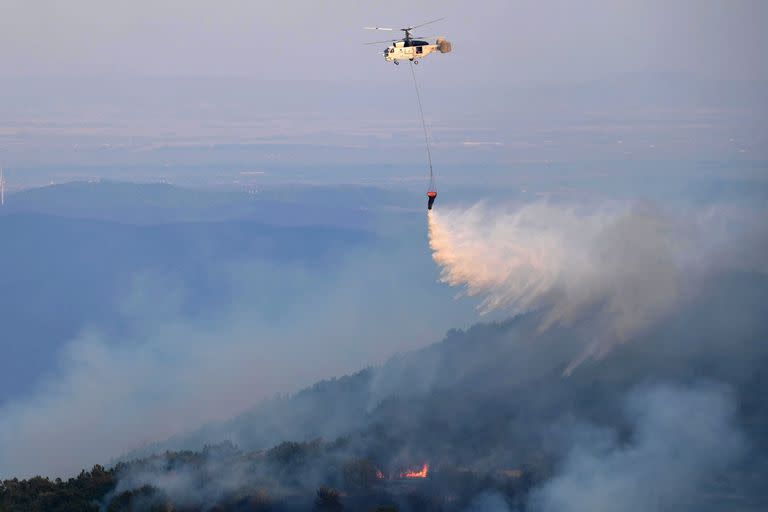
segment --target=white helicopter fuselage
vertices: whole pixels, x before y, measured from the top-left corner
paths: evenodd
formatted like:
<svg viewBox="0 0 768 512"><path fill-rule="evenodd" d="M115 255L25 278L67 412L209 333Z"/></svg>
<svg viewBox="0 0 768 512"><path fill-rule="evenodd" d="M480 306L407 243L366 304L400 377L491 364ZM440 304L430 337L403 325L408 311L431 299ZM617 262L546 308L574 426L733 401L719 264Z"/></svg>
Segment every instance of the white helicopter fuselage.
<svg viewBox="0 0 768 512"><path fill-rule="evenodd" d="M403 60L410 60L414 61L422 58L438 50L438 45L434 44L426 44L405 46L404 41L398 41L384 50L385 61L398 63L396 62Z"/></svg>

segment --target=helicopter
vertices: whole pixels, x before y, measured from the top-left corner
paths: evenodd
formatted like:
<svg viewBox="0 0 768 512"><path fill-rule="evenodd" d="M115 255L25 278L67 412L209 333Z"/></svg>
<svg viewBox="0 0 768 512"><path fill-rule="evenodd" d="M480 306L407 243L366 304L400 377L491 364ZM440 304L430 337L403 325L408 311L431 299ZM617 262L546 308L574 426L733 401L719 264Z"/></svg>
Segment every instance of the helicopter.
<svg viewBox="0 0 768 512"><path fill-rule="evenodd" d="M414 36L410 33L415 29L445 19L439 18L434 20L414 26L398 29L404 32L404 37L400 39L373 42L364 44L378 44L387 42L392 44L383 50L383 54L387 62L392 62L396 65L399 65L400 60L408 60L418 65L418 59L425 57L431 53L438 51L441 53L447 53L452 50L452 46L450 42L442 37L437 37L434 44L429 43L424 36ZM372 30L393 31L393 28L379 27L364 27L364 29Z"/></svg>

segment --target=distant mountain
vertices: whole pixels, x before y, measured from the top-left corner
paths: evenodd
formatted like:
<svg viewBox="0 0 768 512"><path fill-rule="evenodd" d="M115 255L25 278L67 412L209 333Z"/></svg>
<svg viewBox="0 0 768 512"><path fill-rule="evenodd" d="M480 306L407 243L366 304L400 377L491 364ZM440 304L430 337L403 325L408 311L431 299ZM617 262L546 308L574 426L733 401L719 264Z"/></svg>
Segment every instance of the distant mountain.
<svg viewBox="0 0 768 512"><path fill-rule="evenodd" d="M214 311L228 300L221 281L221 273L228 264L240 262L278 262L284 265L299 264L325 270L333 268L347 251L373 241L376 235L360 229L326 226L273 226L250 220L166 223L145 225L34 214L0 214L0 319L3 355L0 359L0 402L34 384L37 378L52 368L62 343L76 335L84 325L102 326L109 331L120 329L119 302L125 298L134 276L150 272L182 285L188 290L191 302L185 304L191 314L202 311Z"/></svg>
<svg viewBox="0 0 768 512"><path fill-rule="evenodd" d="M371 217L367 210L402 203L402 197L382 189L371 187L341 186L291 186L273 187L251 193L244 191L178 187L166 184L146 184L100 181L96 182L73 182L26 190L13 194L0 211L0 215L23 213L34 213L77 218L85 218L144 224L184 222L210 222L230 220L247 220L278 226L323 225L361 228L370 224Z"/></svg>

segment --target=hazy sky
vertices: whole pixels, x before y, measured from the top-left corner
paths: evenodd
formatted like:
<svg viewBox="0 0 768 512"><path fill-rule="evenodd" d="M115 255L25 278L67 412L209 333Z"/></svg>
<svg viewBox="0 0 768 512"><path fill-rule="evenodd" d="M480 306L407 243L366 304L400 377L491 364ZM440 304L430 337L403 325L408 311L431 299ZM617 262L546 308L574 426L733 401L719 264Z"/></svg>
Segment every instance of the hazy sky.
<svg viewBox="0 0 768 512"><path fill-rule="evenodd" d="M768 65L761 52L768 47L768 3L760 0L512 1L305 1L280 2L172 0L121 2L0 0L0 162L8 169L11 188L96 176L126 179L177 178L192 166L213 166L235 174L244 169L272 170L277 166L399 165L422 172L423 150L409 68L387 64L380 53L386 44L363 45L397 33L362 30L367 25L400 27L445 16L445 20L417 30L419 36L444 36L453 42L453 53L431 55L418 66L425 111L432 136L437 166L499 167L522 162L573 162L580 159L760 159L765 157ZM117 175L107 168L154 173Z"/></svg>
<svg viewBox="0 0 768 512"><path fill-rule="evenodd" d="M625 72L670 71L697 72L720 78L768 78L768 64L760 56L768 44L768 35L764 29L768 16L768 3L761 0L641 0L612 2L603 0L567 0L407 1L365 2L350 0L323 2L311 0L278 2L174 0L111 2L96 0L54 1L1 0L0 5L0 67L3 75L205 75L244 76L283 79L386 79L388 68L377 61L379 46L362 46L362 42L386 39L387 33L361 31L362 25L403 26L445 16L447 20L419 31L423 35L445 35L455 43L449 66L465 69L460 74L450 73L451 80L501 80L508 81L584 79Z"/></svg>

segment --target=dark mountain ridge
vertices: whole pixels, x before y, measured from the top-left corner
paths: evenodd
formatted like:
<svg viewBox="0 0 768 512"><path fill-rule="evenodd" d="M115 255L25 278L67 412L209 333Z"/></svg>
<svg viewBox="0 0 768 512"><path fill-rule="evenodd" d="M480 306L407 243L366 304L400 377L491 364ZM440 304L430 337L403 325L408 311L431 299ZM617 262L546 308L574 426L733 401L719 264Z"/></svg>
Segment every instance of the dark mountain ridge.
<svg viewBox="0 0 768 512"><path fill-rule="evenodd" d="M760 273L727 272L698 289L694 298L677 312L601 358L585 362L566 378L562 373L583 346L581 336L589 330L589 317L578 324L539 332L540 318L536 313L449 332L444 340L423 349L398 355L380 367L366 369L352 375L320 382L290 397L276 397L233 419L148 448L144 456L137 452L109 470L98 467L68 483L56 484L43 479L33 484L58 491L109 481L90 494L108 510L149 510L152 506L183 510L336 510L343 504L362 511L385 505L401 511L431 510L462 511L490 492L501 508L490 509L549 510L542 501L567 471L573 454L567 432L579 432L632 455L630 466L615 467L614 472L630 471L646 462L638 458L645 434L643 420L650 412L627 407L627 396L677 396L669 389L702 390L682 393L685 400L662 408L650 420L664 427L677 408L690 409L682 418L691 421L663 435L681 436L686 442L712 432L723 446L747 445L749 457L719 458L695 479L708 490L687 495L683 510L760 510L768 498L759 482L768 462L768 407L764 369L768 361L768 324L765 320L768 278ZM729 430L712 430L708 398L710 392L728 399ZM648 481L649 491L665 487L664 467L657 460L651 468L660 480ZM5 504L27 491L17 483L6 483ZM403 476L408 468L417 468L429 463L428 477L422 480ZM700 456L682 445L678 459ZM661 451L662 461L674 465L675 455ZM161 455L147 455L168 449L178 450ZM678 479L679 467L671 476Z"/></svg>

